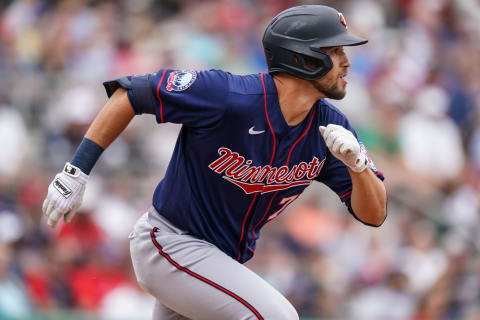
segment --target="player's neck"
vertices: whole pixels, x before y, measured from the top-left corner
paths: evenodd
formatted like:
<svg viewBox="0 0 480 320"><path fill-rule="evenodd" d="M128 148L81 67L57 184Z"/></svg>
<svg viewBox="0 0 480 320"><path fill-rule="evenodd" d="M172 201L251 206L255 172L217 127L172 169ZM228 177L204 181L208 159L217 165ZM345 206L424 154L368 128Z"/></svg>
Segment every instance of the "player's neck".
<svg viewBox="0 0 480 320"><path fill-rule="evenodd" d="M282 73L273 75L274 82L277 89L279 102L282 113L288 125L293 126L298 124L303 121L310 111L314 103L319 99L324 97L309 81L303 80L284 73Z"/></svg>

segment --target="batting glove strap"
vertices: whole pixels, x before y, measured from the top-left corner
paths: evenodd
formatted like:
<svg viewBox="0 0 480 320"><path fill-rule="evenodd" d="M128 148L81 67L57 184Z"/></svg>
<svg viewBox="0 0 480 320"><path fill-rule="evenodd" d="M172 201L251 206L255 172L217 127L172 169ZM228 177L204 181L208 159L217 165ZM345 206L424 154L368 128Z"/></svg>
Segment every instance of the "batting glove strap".
<svg viewBox="0 0 480 320"><path fill-rule="evenodd" d="M358 141L351 131L348 130L341 126L334 124L330 124L325 127L321 125L319 128L320 132L327 146L332 154L341 161L353 171L358 173L363 171L367 166L367 158L365 154L362 150Z"/></svg>
<svg viewBox="0 0 480 320"><path fill-rule="evenodd" d="M53 228L61 217L66 214L69 214L69 218L67 222L72 218L75 210L80 206L87 181L88 181L88 176L79 169L67 162L63 170L55 176L48 188L48 193L42 208L48 219L48 224Z"/></svg>

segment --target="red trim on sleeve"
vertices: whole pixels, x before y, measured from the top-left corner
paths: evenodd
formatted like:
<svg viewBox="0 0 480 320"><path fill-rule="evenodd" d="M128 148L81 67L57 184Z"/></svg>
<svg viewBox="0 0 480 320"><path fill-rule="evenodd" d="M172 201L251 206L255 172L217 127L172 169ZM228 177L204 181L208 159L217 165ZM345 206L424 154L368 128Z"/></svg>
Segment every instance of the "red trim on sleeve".
<svg viewBox="0 0 480 320"><path fill-rule="evenodd" d="M351 189L350 191L347 192L339 196L340 199L342 199L346 197L352 193Z"/></svg>
<svg viewBox="0 0 480 320"><path fill-rule="evenodd" d="M232 297L236 300L241 303L251 311L252 311L259 320L265 320L256 309L250 304L242 298L236 294L220 285L184 267L179 264L164 251L161 245L157 242L155 237L155 233L158 229L158 227L154 227L150 233L152 241L156 248L157 248L160 255L167 259L167 261L179 270L184 272L205 283L223 292Z"/></svg>
<svg viewBox="0 0 480 320"><path fill-rule="evenodd" d="M163 105L162 101L160 97L160 88L164 78L165 74L168 69L165 69L163 72L159 82L157 86L157 90L156 90L158 101L159 99L160 107L160 117L161 123L163 123L165 122L163 116Z"/></svg>

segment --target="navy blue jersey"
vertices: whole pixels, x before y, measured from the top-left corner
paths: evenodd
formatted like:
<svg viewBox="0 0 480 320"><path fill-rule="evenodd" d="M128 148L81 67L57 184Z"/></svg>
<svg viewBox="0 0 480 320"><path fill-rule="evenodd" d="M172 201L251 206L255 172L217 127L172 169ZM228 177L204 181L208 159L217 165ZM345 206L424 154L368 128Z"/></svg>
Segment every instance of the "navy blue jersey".
<svg viewBox="0 0 480 320"><path fill-rule="evenodd" d="M346 166L329 152L318 128L331 123L341 125L357 136L344 115L335 107L323 99L316 102L305 119L297 125L289 126L282 115L274 82L271 76L263 73L243 76L234 75L218 70L196 72L163 69L154 74L126 77L105 83L109 96L118 85L125 87L136 114L145 113L155 114L158 123L169 122L183 124L170 162L164 178L158 185L153 196L153 206L174 225L210 242L235 259L242 263L252 258L261 227L276 217L291 203L315 180L324 183L338 195L350 212L354 214L350 204L351 182ZM384 177L374 166L370 159L370 167L382 181Z"/></svg>

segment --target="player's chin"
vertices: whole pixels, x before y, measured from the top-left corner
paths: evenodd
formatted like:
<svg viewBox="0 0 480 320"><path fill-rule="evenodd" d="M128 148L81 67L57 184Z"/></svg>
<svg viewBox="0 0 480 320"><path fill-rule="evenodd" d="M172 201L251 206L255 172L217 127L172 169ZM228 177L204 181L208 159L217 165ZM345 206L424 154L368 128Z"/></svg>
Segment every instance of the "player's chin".
<svg viewBox="0 0 480 320"><path fill-rule="evenodd" d="M346 94L346 90L345 86L343 87L337 86L326 92L325 93L326 97L332 99L336 100L340 100L344 98Z"/></svg>

